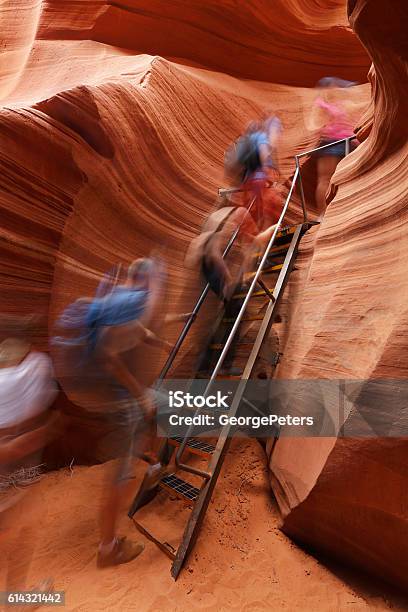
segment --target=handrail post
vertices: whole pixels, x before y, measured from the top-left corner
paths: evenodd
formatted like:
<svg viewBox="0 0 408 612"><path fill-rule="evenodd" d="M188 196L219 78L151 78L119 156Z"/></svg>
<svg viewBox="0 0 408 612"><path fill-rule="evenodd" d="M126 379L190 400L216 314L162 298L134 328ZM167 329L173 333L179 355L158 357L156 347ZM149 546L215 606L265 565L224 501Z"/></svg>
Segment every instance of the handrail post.
<svg viewBox="0 0 408 612"><path fill-rule="evenodd" d="M306 204L303 185L299 160L298 156L296 154L295 158L296 162L296 167L298 171L298 176L299 186L301 198L302 207L303 215L303 223L307 223L308 219Z"/></svg>
<svg viewBox="0 0 408 612"><path fill-rule="evenodd" d="M350 138L347 138L345 141L345 156L347 156L350 152Z"/></svg>

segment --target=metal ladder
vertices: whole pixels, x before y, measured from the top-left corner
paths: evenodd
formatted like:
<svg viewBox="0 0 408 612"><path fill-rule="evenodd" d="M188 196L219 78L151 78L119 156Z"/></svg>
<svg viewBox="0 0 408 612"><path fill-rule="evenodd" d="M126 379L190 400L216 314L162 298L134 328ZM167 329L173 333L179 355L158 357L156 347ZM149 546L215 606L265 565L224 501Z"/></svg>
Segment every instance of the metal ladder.
<svg viewBox="0 0 408 612"><path fill-rule="evenodd" d="M264 340L268 337L271 326L290 274L294 265L300 240L305 231L317 223L308 221L307 217L300 171L299 158L307 153L296 156L296 168L288 195L275 230L263 254L247 291L241 295L233 296L244 300L238 315L233 323L229 337L223 345L213 347L222 351L209 379L205 396L215 380L220 379L218 375L231 344L241 322L259 320L260 324L243 372L239 380L228 414L231 418L238 413L242 402L249 404L252 409L257 409L244 398L246 383L250 378ZM190 427L185 436L168 438L164 440L159 453L159 459L163 465L168 465L175 452L176 471L163 477L153 489L149 488L149 482L146 475L132 504L128 514L132 519L136 512L152 500L160 490L168 491L192 505L192 510L177 552L166 543L158 540L135 520L136 527L172 559L171 573L176 580L182 567L193 547L200 529L226 454L231 441L231 425L225 425L221 430L215 445L208 443L205 439L192 437L194 426ZM280 229L293 194L294 189L298 181L302 200L303 223ZM202 293L190 318L182 332L160 375L161 381L166 376L209 290L208 284ZM269 299L265 313L254 317L244 315L250 300L261 296ZM191 453L205 458L208 462L207 469L203 470L183 462L183 454L186 449ZM202 482L201 486L197 486L181 477L180 472L190 473L201 478ZM238 227L227 246L223 256L228 254L239 231ZM267 278L275 278L274 286L268 286ZM254 291L257 286L262 288L258 291ZM201 410L197 409L195 415L199 414ZM283 262L279 261L284 256Z"/></svg>

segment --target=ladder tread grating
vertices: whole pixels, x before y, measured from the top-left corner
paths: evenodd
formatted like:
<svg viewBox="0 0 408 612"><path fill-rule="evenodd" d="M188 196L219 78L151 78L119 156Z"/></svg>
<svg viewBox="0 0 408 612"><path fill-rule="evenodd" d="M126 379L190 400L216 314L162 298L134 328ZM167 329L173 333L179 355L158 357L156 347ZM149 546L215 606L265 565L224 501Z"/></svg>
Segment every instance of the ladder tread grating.
<svg viewBox="0 0 408 612"><path fill-rule="evenodd" d="M198 488L176 476L174 473L164 476L160 482L160 485L175 492L184 498L190 501L195 501L201 491Z"/></svg>
<svg viewBox="0 0 408 612"><path fill-rule="evenodd" d="M280 271L283 267L283 263L279 263L279 264L270 265L267 267L262 269L262 274L267 274ZM255 272L251 272L244 275L244 281L247 281L255 277Z"/></svg>

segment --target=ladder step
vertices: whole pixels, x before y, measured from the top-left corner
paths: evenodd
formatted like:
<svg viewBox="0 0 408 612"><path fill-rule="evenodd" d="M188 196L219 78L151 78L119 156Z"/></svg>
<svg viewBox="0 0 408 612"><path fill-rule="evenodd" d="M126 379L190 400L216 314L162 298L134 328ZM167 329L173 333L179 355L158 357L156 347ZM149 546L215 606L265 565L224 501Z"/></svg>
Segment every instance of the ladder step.
<svg viewBox="0 0 408 612"><path fill-rule="evenodd" d="M284 243L286 244L279 245L270 249L268 256L268 257L272 257L275 255L279 255L283 254L287 252L289 248L289 243ZM256 256L260 257L263 256L264 252L258 252L257 251Z"/></svg>
<svg viewBox="0 0 408 612"><path fill-rule="evenodd" d="M208 457L212 455L215 450L214 446L201 439L194 438L190 438L187 443L186 447L193 453L201 456ZM169 439L169 443L174 446L178 447L182 444L183 440L182 436L174 436Z"/></svg>
<svg viewBox="0 0 408 612"><path fill-rule="evenodd" d="M164 476L160 482L161 487L170 491L177 494L180 498L185 499L189 501L195 501L201 491L198 488L176 476L174 473L168 475Z"/></svg>
<svg viewBox="0 0 408 612"><path fill-rule="evenodd" d="M295 226L289 226L277 232L276 239L277 240L281 238L283 238L287 236L292 236L295 232L297 228L296 224Z"/></svg>
<svg viewBox="0 0 408 612"><path fill-rule="evenodd" d="M266 268L262 270L262 272L263 274L268 273L279 271L283 268L283 263L279 263L281 264L276 264L272 266ZM255 275L254 273L253 275Z"/></svg>
<svg viewBox="0 0 408 612"><path fill-rule="evenodd" d="M241 380L242 376L236 375L219 375L215 378L218 380Z"/></svg>
<svg viewBox="0 0 408 612"><path fill-rule="evenodd" d="M275 238L276 241L281 240L287 238L285 237L291 238L294 233L295 233L297 226L293 226L282 230L278 232ZM282 244L278 245L270 250L270 254L277 252L280 248L288 250L289 246L288 242L287 244ZM261 252L260 252L256 255L261 256L265 253Z"/></svg>
<svg viewBox="0 0 408 612"><path fill-rule="evenodd" d="M264 319L264 315L254 315L252 316L244 317L240 320L243 322L255 321ZM227 323L231 323L235 322L235 319L233 318L223 318L222 321Z"/></svg>

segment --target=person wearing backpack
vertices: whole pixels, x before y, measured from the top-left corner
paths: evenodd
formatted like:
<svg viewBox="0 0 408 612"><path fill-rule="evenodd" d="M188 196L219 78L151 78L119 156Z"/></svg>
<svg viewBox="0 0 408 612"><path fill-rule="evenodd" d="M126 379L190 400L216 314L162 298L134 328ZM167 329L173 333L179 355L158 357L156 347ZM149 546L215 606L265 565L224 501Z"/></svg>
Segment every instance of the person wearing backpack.
<svg viewBox="0 0 408 612"><path fill-rule="evenodd" d="M108 454L108 458L117 458L118 462L113 465L113 471L108 474L104 490L105 497L100 508L100 541L97 557L97 567L102 568L129 562L136 558L144 549L144 544L117 537L117 521L122 502L132 475L133 458L144 453L146 441L151 441L151 426L155 413L156 398L143 381L143 372L134 372L134 352L129 357L129 351L137 350L145 344L169 350L173 345L159 337L149 329L153 322L161 305L163 281L161 266L151 259L143 258L132 262L127 271L126 279L123 283L111 282L108 277L101 281L95 298L81 298L67 308L57 323L59 335L52 338L58 380L69 399L86 410L90 419L95 420L95 430L99 425L104 433L98 441L98 449Z"/></svg>
<svg viewBox="0 0 408 612"><path fill-rule="evenodd" d="M264 191L269 181L275 182L279 174L275 157L276 147L282 128L280 120L275 116L269 116L261 121L250 121L246 131L227 151L225 157L225 175L230 182L244 191L244 205L248 208L251 202L256 198L250 212L260 231L271 224L272 218L270 212L266 210L264 199ZM272 202L273 209L280 203L280 199L275 193Z"/></svg>

